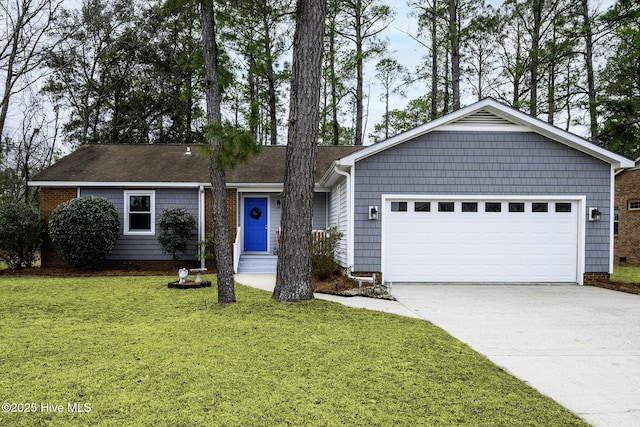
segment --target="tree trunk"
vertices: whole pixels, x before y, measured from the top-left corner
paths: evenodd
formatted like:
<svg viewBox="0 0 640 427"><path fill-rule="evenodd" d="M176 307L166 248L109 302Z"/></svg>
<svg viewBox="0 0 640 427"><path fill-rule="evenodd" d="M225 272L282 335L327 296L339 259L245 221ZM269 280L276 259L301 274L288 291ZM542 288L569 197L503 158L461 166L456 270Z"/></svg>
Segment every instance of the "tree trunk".
<svg viewBox="0 0 640 427"><path fill-rule="evenodd" d="M540 44L542 20L542 10L544 2L539 0L534 0L532 4L533 10L533 29L532 33L530 61L531 62L530 69L530 114L535 117L537 113L538 94L537 94L539 74L540 54Z"/></svg>
<svg viewBox="0 0 640 427"><path fill-rule="evenodd" d="M296 30L294 36L288 138L283 199L281 246L278 259L276 283L272 298L282 302L313 299L313 287L311 277L311 243L314 181L319 121L319 104L322 70L323 39L326 8L326 0L298 0L296 11Z"/></svg>
<svg viewBox="0 0 640 427"><path fill-rule="evenodd" d="M587 89L590 123L590 132L592 139L597 133L598 126L597 119L597 113L596 94L594 70L593 59L593 34L589 12L588 0L581 0L582 7L581 12L583 19L585 43L585 62L587 77Z"/></svg>
<svg viewBox="0 0 640 427"><path fill-rule="evenodd" d="M361 0L357 0L355 10L355 33L356 55L356 111L355 134L355 138L354 145L363 145L363 119L364 115L363 96L363 64L364 60L363 56L362 15L362 4Z"/></svg>
<svg viewBox="0 0 640 427"><path fill-rule="evenodd" d="M221 125L221 95L218 77L218 51L215 36L215 25L212 0L200 0L205 74L205 92L207 108L207 120L211 131L208 137L210 154L210 172L213 198L212 209L213 219L214 249L217 267L218 299L218 304L231 303L236 301L234 288L233 261L227 220L226 185L225 171L220 159L223 149L223 143L222 136L219 130Z"/></svg>
<svg viewBox="0 0 640 427"><path fill-rule="evenodd" d="M431 45L432 49L431 74L431 94L430 98L431 104L431 115L430 119L433 120L438 117L437 105L438 97L438 49L437 26L437 13L435 0L431 12Z"/></svg>
<svg viewBox="0 0 640 427"><path fill-rule="evenodd" d="M451 76L453 111L460 110L460 37L458 29L459 25L458 20L458 0L449 0L448 6L449 18L449 38L451 54Z"/></svg>
<svg viewBox="0 0 640 427"><path fill-rule="evenodd" d="M263 20L263 29L265 36L265 70L267 83L268 93L269 123L270 121L270 145L277 145L277 95L276 80L273 61L272 50L272 44L270 34L269 22L264 15Z"/></svg>
<svg viewBox="0 0 640 427"><path fill-rule="evenodd" d="M336 75L336 56L335 41L336 37L335 24L335 18L333 18L330 26L329 27L330 34L329 35L329 79L331 98L330 104L331 112L331 123L332 145L339 145L340 129L338 121L338 104L337 85L338 83Z"/></svg>

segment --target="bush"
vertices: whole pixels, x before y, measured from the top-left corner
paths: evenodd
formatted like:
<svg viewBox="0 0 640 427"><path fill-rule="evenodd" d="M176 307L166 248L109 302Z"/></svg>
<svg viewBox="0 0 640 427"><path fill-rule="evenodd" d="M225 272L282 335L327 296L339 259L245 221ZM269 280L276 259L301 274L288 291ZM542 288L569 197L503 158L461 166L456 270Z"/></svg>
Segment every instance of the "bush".
<svg viewBox="0 0 640 427"><path fill-rule="evenodd" d="M325 233L323 238L319 238L313 237L312 250L312 275L319 279L326 279L338 271L340 267L339 263L334 259L340 242L344 234L339 232L336 226L324 230Z"/></svg>
<svg viewBox="0 0 640 427"><path fill-rule="evenodd" d="M87 196L71 200L58 206L51 215L49 222L49 233L57 253L70 263L80 268L95 268L103 264L105 258L114 248L120 226L119 216L115 206L111 201L100 197Z"/></svg>
<svg viewBox="0 0 640 427"><path fill-rule="evenodd" d="M196 226L196 220L185 208L168 208L163 211L158 219L157 225L159 230L158 235L158 240L163 249L168 253L172 255L173 260L177 260L177 252L185 252L189 241L194 234L194 230Z"/></svg>
<svg viewBox="0 0 640 427"><path fill-rule="evenodd" d="M0 255L5 259L10 269L18 269L24 267L31 267L34 261L36 252L41 243L42 223L42 218L37 208L24 203L0 203Z"/></svg>

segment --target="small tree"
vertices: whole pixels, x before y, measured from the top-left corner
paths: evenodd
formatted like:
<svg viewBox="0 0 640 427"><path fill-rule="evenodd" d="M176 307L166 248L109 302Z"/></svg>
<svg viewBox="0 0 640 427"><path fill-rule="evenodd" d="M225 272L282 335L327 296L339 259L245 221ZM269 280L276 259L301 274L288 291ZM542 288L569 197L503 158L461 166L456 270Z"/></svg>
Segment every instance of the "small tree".
<svg viewBox="0 0 640 427"><path fill-rule="evenodd" d="M80 268L95 268L101 266L106 256L112 251L115 246L120 225L118 213L114 204L110 201L100 197L87 196L74 199L60 205L52 212L49 222L49 233L57 253L70 263Z"/></svg>
<svg viewBox="0 0 640 427"><path fill-rule="evenodd" d="M337 253L339 244L344 234L339 232L336 226L324 230L324 235L320 237L314 235L312 245L312 275L319 279L326 279L336 272L340 266L335 257Z"/></svg>
<svg viewBox="0 0 640 427"><path fill-rule="evenodd" d="M193 232L196 226L196 219L186 209L177 207L163 210L159 218L157 223L159 231L157 238L164 251L172 255L173 260L177 260L177 252L185 252L189 241L193 235Z"/></svg>
<svg viewBox="0 0 640 427"><path fill-rule="evenodd" d="M24 267L30 267L34 261L36 251L41 244L42 218L37 208L24 203L0 203L0 254L5 260L11 269L18 269Z"/></svg>

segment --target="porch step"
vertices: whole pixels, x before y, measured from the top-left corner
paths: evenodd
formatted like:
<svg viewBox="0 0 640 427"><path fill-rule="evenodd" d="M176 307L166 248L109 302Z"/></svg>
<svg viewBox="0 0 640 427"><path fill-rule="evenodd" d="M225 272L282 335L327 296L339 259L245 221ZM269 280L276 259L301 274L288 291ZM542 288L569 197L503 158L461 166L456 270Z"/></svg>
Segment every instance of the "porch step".
<svg viewBox="0 0 640 427"><path fill-rule="evenodd" d="M249 254L241 254L238 267L238 273L252 273L275 274L277 269L277 255Z"/></svg>

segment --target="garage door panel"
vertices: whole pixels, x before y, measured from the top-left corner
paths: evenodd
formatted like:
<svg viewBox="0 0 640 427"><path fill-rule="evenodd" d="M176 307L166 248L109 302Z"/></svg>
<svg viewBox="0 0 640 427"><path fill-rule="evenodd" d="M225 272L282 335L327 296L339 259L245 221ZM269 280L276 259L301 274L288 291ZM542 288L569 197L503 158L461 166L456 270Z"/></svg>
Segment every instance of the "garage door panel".
<svg viewBox="0 0 640 427"><path fill-rule="evenodd" d="M572 202L571 212L557 212L553 211L554 201L548 200L549 212L533 212L531 202L525 202L525 212L507 212L508 201L502 201L502 212L484 212L484 201L478 202L478 212L461 212L462 201L455 201L455 212L413 212L414 201L407 199L407 212L392 212L388 201L385 207L384 224L384 272L386 281L465 282L575 282L577 275L577 245L578 229L577 202ZM437 203L431 202L432 210L437 210Z"/></svg>

